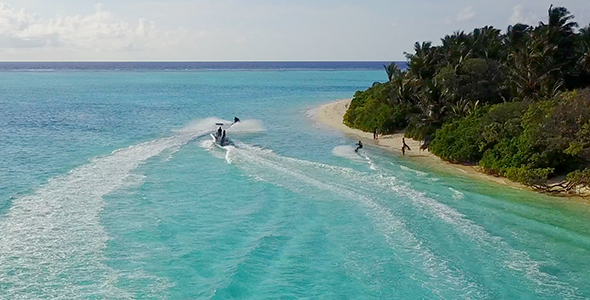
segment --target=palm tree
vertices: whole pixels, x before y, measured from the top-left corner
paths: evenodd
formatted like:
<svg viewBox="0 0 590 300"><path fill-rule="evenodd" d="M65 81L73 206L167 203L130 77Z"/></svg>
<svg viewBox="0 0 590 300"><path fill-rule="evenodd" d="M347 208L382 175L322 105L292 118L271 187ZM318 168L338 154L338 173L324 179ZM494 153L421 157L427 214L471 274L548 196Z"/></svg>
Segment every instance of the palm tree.
<svg viewBox="0 0 590 300"><path fill-rule="evenodd" d="M480 101L478 100L474 101L462 98L454 104L450 104L448 110L452 117L459 118L473 114L478 109L480 105Z"/></svg>
<svg viewBox="0 0 590 300"><path fill-rule="evenodd" d="M589 25L580 29L579 34L579 38L586 46L590 48L590 23Z"/></svg>
<svg viewBox="0 0 590 300"><path fill-rule="evenodd" d="M436 57L436 47L433 48L431 42L424 42L420 43L416 42L414 48L415 53L412 54L405 52L404 53L408 61L409 69L410 73L421 79L426 80L431 79L435 75L436 71L435 59Z"/></svg>
<svg viewBox="0 0 590 300"><path fill-rule="evenodd" d="M575 17L564 7L554 7L551 5L548 11L548 23L546 24L541 22L540 25L536 30L543 34L548 42L558 47L557 51L554 52L553 56L555 63L560 64L566 78L575 70L577 61L576 60L575 44L576 40L574 32L574 28L578 27L577 23L572 21Z"/></svg>
<svg viewBox="0 0 590 300"><path fill-rule="evenodd" d="M583 68L585 72L590 73L590 24L582 29L581 28L578 37L578 41L577 46L578 54L580 58L579 61L579 65Z"/></svg>
<svg viewBox="0 0 590 300"><path fill-rule="evenodd" d="M416 91L420 88L422 84L421 80L413 76L407 72L398 71L393 77L391 81L392 87L387 96L387 99L390 105L406 105L413 106L416 102L415 97Z"/></svg>
<svg viewBox="0 0 590 300"><path fill-rule="evenodd" d="M475 29L472 34L473 38L473 49L474 53L473 57L479 58L492 59L500 59L505 57L505 53L504 46L502 42L502 37L500 33L501 31L490 26L486 26L484 27Z"/></svg>
<svg viewBox="0 0 590 300"><path fill-rule="evenodd" d="M507 32L505 38L505 43L512 51L517 50L524 46L529 38L532 31L532 27L525 24L518 23L514 25L507 28Z"/></svg>
<svg viewBox="0 0 590 300"><path fill-rule="evenodd" d="M383 65L388 77L388 80L391 82L396 73L400 72L400 71L396 63L394 62L393 62L389 65Z"/></svg>
<svg viewBox="0 0 590 300"><path fill-rule="evenodd" d="M579 34L580 34L580 38L584 40L586 42L590 44L590 24L585 27L581 28Z"/></svg>
<svg viewBox="0 0 590 300"><path fill-rule="evenodd" d="M554 7L551 5L548 11L548 24L543 24L545 23L540 22L540 26L547 26L558 29L559 32L565 33L570 35L573 34L573 29L578 27L578 23L570 21L574 19L574 17L565 7Z"/></svg>
<svg viewBox="0 0 590 300"><path fill-rule="evenodd" d="M567 79L570 84L570 88L579 88L587 87L590 80L590 25L580 29L580 30L576 37L575 46L575 54L577 62L574 69L574 75Z"/></svg>
<svg viewBox="0 0 590 300"><path fill-rule="evenodd" d="M522 49L510 53L509 57L510 69L509 76L511 84L513 87L513 94L522 100L536 100L547 97L553 97L564 85L563 79L562 64L557 63L554 58L555 54L558 50L557 46L547 42L544 35L535 32Z"/></svg>
<svg viewBox="0 0 590 300"><path fill-rule="evenodd" d="M465 34L462 30L446 36L441 40L442 44L441 48L446 65L450 65L456 67L463 61L468 58L472 56L473 36L469 34Z"/></svg>

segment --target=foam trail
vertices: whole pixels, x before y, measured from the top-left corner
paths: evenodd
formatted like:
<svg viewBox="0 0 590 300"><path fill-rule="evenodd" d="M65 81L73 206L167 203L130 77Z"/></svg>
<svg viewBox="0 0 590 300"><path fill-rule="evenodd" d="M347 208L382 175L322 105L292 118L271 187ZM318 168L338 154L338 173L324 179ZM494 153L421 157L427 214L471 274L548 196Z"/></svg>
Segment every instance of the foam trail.
<svg viewBox="0 0 590 300"><path fill-rule="evenodd" d="M254 119L248 119L235 123L230 127L227 130L228 133L236 134L245 133L256 133L266 131L266 129L263 124L262 121Z"/></svg>
<svg viewBox="0 0 590 300"><path fill-rule="evenodd" d="M537 292L550 296L559 295L572 299L583 299L577 293L577 288L559 280L554 276L541 271L542 262L532 260L526 252L514 249L507 243L503 240L488 233L483 227L468 219L463 214L451 207L426 196L421 192L415 190L406 184L402 184L395 178L383 176L370 178L365 176L361 176L354 179L362 181L364 185L376 185L384 188L388 188L407 199L410 199L412 204L417 208L425 210L449 224L462 233L477 242L482 249L492 249L493 253L504 257L504 267L508 269L515 270L524 273L526 278L537 286ZM454 194L453 198L457 200L463 199L464 194L457 190L451 189Z"/></svg>
<svg viewBox="0 0 590 300"><path fill-rule="evenodd" d="M463 199L465 195L461 192L455 189L449 187L449 190L453 192L453 199L457 200L461 200Z"/></svg>
<svg viewBox="0 0 590 300"><path fill-rule="evenodd" d="M377 166L369 156L364 152L359 154L363 157L364 157L368 164L370 169L375 171L377 170Z"/></svg>
<svg viewBox="0 0 590 300"><path fill-rule="evenodd" d="M356 201L378 220L375 225L386 239L388 243L396 252L410 257L410 259L397 258L405 264L411 264L410 270L419 271L427 275L429 279L424 285L434 293L443 298L448 291L462 292L464 298L471 299L484 298L484 294L476 284L466 280L463 275L451 270L446 261L440 259L428 249L423 247L421 243L407 228L402 219L397 216L388 208L379 204L371 198L331 179L335 173L340 174L355 174L355 170L294 159L282 157L270 151L241 144L237 147L227 147L226 160L262 180L276 184L300 193L309 194L309 188L312 187L329 192L349 200ZM316 172L310 172L309 167L313 168Z"/></svg>
<svg viewBox="0 0 590 300"><path fill-rule="evenodd" d="M526 252L514 249L510 245L500 238L490 234L483 227L468 219L461 213L455 209L426 196L421 192L415 190L409 185L388 174L385 170L377 174L372 174L360 172L351 169L279 156L270 151L241 144L238 149L233 149L233 161L243 155L245 159L235 164L249 171L259 173L265 169L271 169L282 174L287 174L298 180L287 184L279 183L298 192L307 192L307 188L299 185L303 182L331 192L335 194L342 195L351 200L362 199L365 206L370 208L381 219L387 221L379 226L393 225L392 233L385 230L386 234L402 232L409 244L416 243L420 249L420 242L408 231L400 220L394 216L391 211L374 200L350 189L349 186L354 186L358 190L364 190L368 193L376 187L391 189L403 199L409 199L411 205L432 214L450 225L455 229L476 242L482 250L492 252L495 257L500 257L504 264L503 268L522 272L525 278L536 285L536 291L547 296L558 295L573 299L582 298L578 295L577 288L559 280L554 276L541 271L542 262L532 260ZM447 275L446 263L435 257L430 258L431 254L426 248L420 256L436 265L443 275ZM476 287L467 285L463 287L474 297L478 297L482 294ZM266 177L262 174L256 174L270 182L277 183L278 179L285 181L285 176L270 176ZM461 282L462 277L452 274L446 278ZM257 168L248 167L247 163L257 163ZM465 196L460 192L453 195L457 198ZM324 172L327 176L313 176ZM338 184L347 181L352 184ZM332 180L337 175L339 180ZM394 240L393 236L387 238ZM314 172L309 171L311 167Z"/></svg>
<svg viewBox="0 0 590 300"><path fill-rule="evenodd" d="M341 145L333 148L332 153L333 155L347 159L357 162L366 161L369 166L369 168L373 170L377 170L376 166L372 160L366 153L364 150L359 150L359 153L355 152L355 148L349 145Z"/></svg>
<svg viewBox="0 0 590 300"><path fill-rule="evenodd" d="M355 161L360 161L359 156L354 150L355 149L353 146L347 145L341 145L333 148L332 153L333 155L347 159Z"/></svg>
<svg viewBox="0 0 590 300"><path fill-rule="evenodd" d="M199 146L205 149L210 150L214 147L214 143L215 143L213 139L205 139L199 142Z"/></svg>
<svg viewBox="0 0 590 300"><path fill-rule="evenodd" d="M504 268L522 272L526 278L537 286L536 292L550 296L558 294L567 298L578 299L583 299L578 293L578 289L560 280L554 276L541 271L542 262L532 260L527 253L513 248L503 240L488 233L483 227L468 219L463 214L451 207L426 196L422 193L411 188L409 184L403 183L393 176L388 176L389 172L385 169L380 169L381 173L377 176L364 175L347 172L341 174L349 177L356 182L362 183L361 186L376 186L393 190L397 194L411 200L414 207L425 210L449 224L462 233L477 242L482 249L492 249L493 253L504 257ZM454 200L460 200L464 198L464 194L459 191L452 189ZM403 166L399 166L405 170L415 172L420 177L428 174Z"/></svg>
<svg viewBox="0 0 590 300"><path fill-rule="evenodd" d="M173 130L173 132L183 134L188 134L211 131L212 132L219 127L215 123L231 124L231 121L230 121L215 117L210 117L208 118L199 120L195 120L190 122L181 128Z"/></svg>
<svg viewBox="0 0 590 300"><path fill-rule="evenodd" d="M109 237L101 225L99 215L105 205L103 196L131 183L136 184L132 171L148 159L158 155L167 150L173 151L193 139L209 132L206 120L175 135L142 143L114 151L109 156L93 158L88 164L75 168L67 174L51 178L32 194L14 199L10 208L0 223L0 299L33 299L37 298L70 299L104 298L109 299L129 299L133 297L117 287L118 273L104 264L105 257L103 253Z"/></svg>
<svg viewBox="0 0 590 300"><path fill-rule="evenodd" d="M412 169L408 167L401 165L398 166L402 169L402 170L412 172L419 176L423 177L428 175L427 173ZM394 165L393 163L390 164Z"/></svg>
<svg viewBox="0 0 590 300"><path fill-rule="evenodd" d="M451 224L458 230L471 238L479 244L481 248L491 249L496 254L504 258L505 268L512 269L524 273L525 277L537 286L537 292L550 296L558 295L570 299L584 299L577 294L577 288L569 285L565 282L561 281L554 276L541 271L542 262L532 260L526 252L514 249L510 245L500 238L491 235L481 226L466 218L463 214L448 206L433 199L426 197L421 193L412 192L411 195L407 194L414 202L418 206L428 209L433 214L445 222Z"/></svg>

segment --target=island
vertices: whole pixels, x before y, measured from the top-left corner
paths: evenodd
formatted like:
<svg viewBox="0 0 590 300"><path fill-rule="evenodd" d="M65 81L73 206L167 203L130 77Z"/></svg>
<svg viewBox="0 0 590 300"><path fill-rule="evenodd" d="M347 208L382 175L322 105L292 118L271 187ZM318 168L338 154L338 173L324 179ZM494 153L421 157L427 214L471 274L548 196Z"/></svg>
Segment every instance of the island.
<svg viewBox="0 0 590 300"><path fill-rule="evenodd" d="M340 101L318 108L318 118L328 125L370 139L375 131L385 136L377 143L390 149L401 150L404 136L414 156L436 157L458 166L463 170L476 170L493 178L505 178L545 193L582 196L589 196L590 174L590 25L581 28L573 21L574 17L566 8L550 6L548 12L548 20L533 26L519 23L508 27L505 33L490 26L475 29L471 32L455 32L442 38L440 45L435 46L430 42L415 43L413 53L406 53L408 68L401 68L395 63L384 66L389 81L383 83L375 83L365 91L358 91L351 100Z"/></svg>

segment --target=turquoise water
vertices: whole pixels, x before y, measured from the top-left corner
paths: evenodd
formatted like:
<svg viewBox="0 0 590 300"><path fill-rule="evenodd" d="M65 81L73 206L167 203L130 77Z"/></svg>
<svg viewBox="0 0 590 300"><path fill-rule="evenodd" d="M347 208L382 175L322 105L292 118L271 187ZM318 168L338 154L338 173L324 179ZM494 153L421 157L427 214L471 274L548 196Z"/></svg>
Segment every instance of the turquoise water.
<svg viewBox="0 0 590 300"><path fill-rule="evenodd" d="M584 203L544 196L429 170L418 164L368 146L362 156L352 153L353 140L337 131L319 125L309 118L317 104L345 98L385 77L383 70L224 70L159 72L152 71L106 71L0 72L0 286L0 299L348 299L590 299L590 206ZM212 145L209 135L216 121L236 116L245 121L227 132L236 145L223 148Z"/></svg>

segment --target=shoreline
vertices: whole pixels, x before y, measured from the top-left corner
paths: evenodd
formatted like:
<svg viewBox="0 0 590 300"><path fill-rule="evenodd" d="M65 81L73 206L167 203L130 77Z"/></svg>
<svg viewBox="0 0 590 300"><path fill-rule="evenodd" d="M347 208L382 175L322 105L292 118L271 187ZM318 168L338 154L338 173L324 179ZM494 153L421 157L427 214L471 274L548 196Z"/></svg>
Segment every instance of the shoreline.
<svg viewBox="0 0 590 300"><path fill-rule="evenodd" d="M335 129L359 139L366 145L372 145L401 156L402 139L405 133L399 133L383 135L379 135L378 140L373 140L372 133L362 131L357 129L351 128L343 124L343 118L352 99L344 99L331 102L315 107L315 115L309 117L310 118L328 127ZM477 166L454 164L443 160L427 150L423 151L419 151L422 142L405 137L406 143L412 150L406 151L405 157L410 160L426 165L430 168L439 171L456 175L462 175L470 178L487 182L492 182L520 190L526 190L539 193L539 192L528 186L510 180L503 177L498 177L486 174L478 170ZM548 196L575 198L585 199L579 196L564 194L553 195L541 193Z"/></svg>

